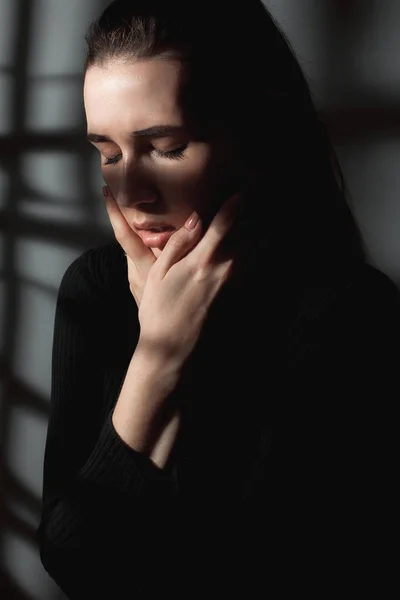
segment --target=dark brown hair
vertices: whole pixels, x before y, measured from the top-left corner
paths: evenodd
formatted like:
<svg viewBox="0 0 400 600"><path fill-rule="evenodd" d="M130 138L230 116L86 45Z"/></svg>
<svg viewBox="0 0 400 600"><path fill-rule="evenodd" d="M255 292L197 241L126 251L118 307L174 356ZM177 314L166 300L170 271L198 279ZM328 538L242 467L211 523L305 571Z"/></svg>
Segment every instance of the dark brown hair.
<svg viewBox="0 0 400 600"><path fill-rule="evenodd" d="M258 222L267 223L269 235L279 255L288 259L298 272L318 274L340 271L354 261L365 260L365 253L360 233L346 198L343 176L329 137L315 107L308 83L288 40L261 0L203 0L195 3L178 0L114 0L90 27L86 37L88 47L85 68L102 65L113 59L130 60L174 57L181 61L187 74L182 98L189 115L207 132L223 127L237 143L250 167L258 173L261 182L252 195L251 210Z"/></svg>

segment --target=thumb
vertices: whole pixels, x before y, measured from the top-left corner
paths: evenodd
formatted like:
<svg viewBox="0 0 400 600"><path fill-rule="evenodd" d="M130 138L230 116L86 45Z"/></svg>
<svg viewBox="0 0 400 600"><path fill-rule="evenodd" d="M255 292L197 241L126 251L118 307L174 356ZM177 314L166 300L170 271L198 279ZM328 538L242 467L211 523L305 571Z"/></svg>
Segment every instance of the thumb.
<svg viewBox="0 0 400 600"><path fill-rule="evenodd" d="M110 222L114 231L115 237L127 256L131 259L140 273L147 278L147 274L156 259L152 251L144 245L141 239L131 228L126 220L113 196L109 186L104 186L103 191L106 207Z"/></svg>

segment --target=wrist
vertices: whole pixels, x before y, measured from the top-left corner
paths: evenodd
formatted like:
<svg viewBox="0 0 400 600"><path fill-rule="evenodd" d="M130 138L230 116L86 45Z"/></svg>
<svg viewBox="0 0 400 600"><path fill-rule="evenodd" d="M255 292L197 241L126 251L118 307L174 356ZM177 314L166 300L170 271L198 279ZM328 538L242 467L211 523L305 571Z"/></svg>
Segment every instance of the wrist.
<svg viewBox="0 0 400 600"><path fill-rule="evenodd" d="M137 346L129 365L119 397L113 412L112 421L117 432L127 444L138 451L148 453L159 433L160 423L163 423L164 416L171 408L171 397L179 381L180 369L174 361L169 361L157 353L150 353L147 347Z"/></svg>
<svg viewBox="0 0 400 600"><path fill-rule="evenodd" d="M156 377L159 383L164 382L163 385L175 387L181 377L183 366L183 362L179 360L176 356L163 350L146 340L139 338L134 354L132 357L130 365L134 369L144 378L151 378Z"/></svg>

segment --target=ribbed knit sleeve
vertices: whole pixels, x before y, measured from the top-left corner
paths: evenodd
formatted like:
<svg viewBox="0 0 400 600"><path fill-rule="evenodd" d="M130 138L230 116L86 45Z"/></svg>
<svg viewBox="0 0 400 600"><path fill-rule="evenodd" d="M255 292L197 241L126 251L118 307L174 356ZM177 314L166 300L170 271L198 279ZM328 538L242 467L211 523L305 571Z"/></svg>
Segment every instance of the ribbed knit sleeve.
<svg viewBox="0 0 400 600"><path fill-rule="evenodd" d="M168 535L169 520L167 507L176 494L176 484L172 475L157 467L149 458L127 446L118 435L111 421L112 411L104 401L104 363L102 339L103 333L101 307L97 279L89 264L90 250L76 259L67 269L60 284L56 308L53 346L51 403L45 452L43 480L43 504L41 521L37 532L42 563L47 571L69 598L94 598L109 593L111 598L137 597L150 562L149 557L152 543L160 536ZM133 572L136 586L131 587ZM128 547L129 564L125 561Z"/></svg>
<svg viewBox="0 0 400 600"><path fill-rule="evenodd" d="M135 345L137 311L131 297L118 255L112 248L86 252L69 266L59 287L54 328L51 404L44 463L42 519L38 531L42 564L70 600L108 598L113 600L134 599L233 597L255 598L273 588L273 576L289 598L300 589L319 592L329 584L339 596L345 588L389 596L393 585L393 529L398 503L396 479L398 444L396 409L399 392L400 336L400 293L396 286L374 268L363 265L347 280L331 286L303 290L285 346L281 300L288 294L269 294L268 305L261 292L222 299L211 317L198 344L182 392L184 420L176 454L177 478L125 444L112 426L112 410Z"/></svg>

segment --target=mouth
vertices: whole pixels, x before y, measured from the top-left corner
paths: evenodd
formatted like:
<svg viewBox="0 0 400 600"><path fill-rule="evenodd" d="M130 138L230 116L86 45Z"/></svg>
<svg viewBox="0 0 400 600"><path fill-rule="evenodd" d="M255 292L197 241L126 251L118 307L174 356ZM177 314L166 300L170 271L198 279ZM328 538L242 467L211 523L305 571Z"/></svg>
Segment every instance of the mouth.
<svg viewBox="0 0 400 600"><path fill-rule="evenodd" d="M164 248L172 234L173 234L175 230L172 226L167 228L163 228L141 229L137 230L137 234L141 239L144 245L150 248L157 248L161 250Z"/></svg>

